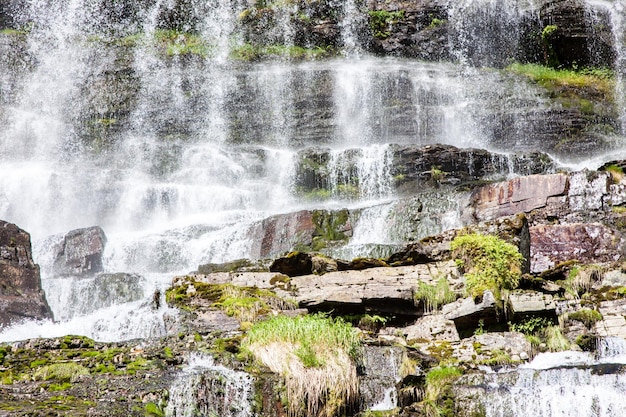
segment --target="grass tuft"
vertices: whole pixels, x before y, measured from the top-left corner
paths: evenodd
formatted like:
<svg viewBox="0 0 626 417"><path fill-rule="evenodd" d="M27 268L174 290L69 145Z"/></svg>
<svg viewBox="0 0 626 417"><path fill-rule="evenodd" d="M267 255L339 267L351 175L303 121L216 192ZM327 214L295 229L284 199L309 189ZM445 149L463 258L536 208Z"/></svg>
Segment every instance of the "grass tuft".
<svg viewBox="0 0 626 417"><path fill-rule="evenodd" d="M258 360L273 371L283 376L286 382L288 410L290 416L333 416L354 402L358 396L358 377L356 371L356 363L360 361L361 353L360 342L357 331L341 319L333 319L321 314L293 317L277 316L265 321L257 323L250 329L242 342L242 349L249 351Z"/></svg>

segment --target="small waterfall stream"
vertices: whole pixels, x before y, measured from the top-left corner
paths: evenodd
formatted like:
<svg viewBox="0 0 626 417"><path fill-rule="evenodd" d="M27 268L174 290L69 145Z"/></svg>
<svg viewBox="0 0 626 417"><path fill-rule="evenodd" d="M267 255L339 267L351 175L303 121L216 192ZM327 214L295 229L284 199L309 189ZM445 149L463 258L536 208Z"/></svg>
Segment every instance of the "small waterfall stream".
<svg viewBox="0 0 626 417"><path fill-rule="evenodd" d="M545 417L570 416L589 417L626 417L626 405L623 400L623 395L626 388L626 379L624 354L626 343L623 339L609 338L599 342L599 355L596 359L589 353L567 351L563 352L539 354L533 361L514 370L488 373L477 379L474 383L480 379L479 400L480 406L484 411L486 417L517 417L522 416ZM467 380L472 381L471 375Z"/></svg>
<svg viewBox="0 0 626 417"><path fill-rule="evenodd" d="M220 365L216 365L211 357L203 356L189 358L189 364L179 376L171 389L169 402L165 410L165 417L221 416L219 417L253 417L251 404L253 395L253 378L246 373L232 370Z"/></svg>

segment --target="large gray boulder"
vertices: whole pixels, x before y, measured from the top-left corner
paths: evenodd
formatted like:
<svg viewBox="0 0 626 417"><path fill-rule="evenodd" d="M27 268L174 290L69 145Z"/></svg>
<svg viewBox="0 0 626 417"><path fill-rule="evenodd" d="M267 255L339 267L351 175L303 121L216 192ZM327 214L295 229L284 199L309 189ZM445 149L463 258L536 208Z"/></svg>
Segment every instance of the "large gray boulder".
<svg viewBox="0 0 626 417"><path fill-rule="evenodd" d="M48 304L44 293L41 287L41 283L39 266L35 264L32 258L30 235L15 225L4 221L0 221L0 328L13 324L25 319L52 319L52 312Z"/></svg>
<svg viewBox="0 0 626 417"><path fill-rule="evenodd" d="M102 258L106 242L106 237L103 230L98 226L91 227L73 230L67 233L55 248L53 267L54 274L60 276L83 276L92 275L103 271L103 267Z"/></svg>

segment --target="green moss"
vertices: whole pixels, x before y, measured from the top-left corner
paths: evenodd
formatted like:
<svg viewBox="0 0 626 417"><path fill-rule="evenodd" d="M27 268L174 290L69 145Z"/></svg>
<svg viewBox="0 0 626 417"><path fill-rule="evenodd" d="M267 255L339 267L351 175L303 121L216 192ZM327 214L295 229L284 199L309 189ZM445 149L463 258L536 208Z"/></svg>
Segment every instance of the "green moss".
<svg viewBox="0 0 626 417"><path fill-rule="evenodd" d="M458 235L451 243L451 249L456 257L460 260L465 273L467 293L474 297L479 297L487 290L492 291L495 297L499 300L501 290L517 288L521 275L521 266L523 258L516 247L495 236L475 234Z"/></svg>
<svg viewBox="0 0 626 417"><path fill-rule="evenodd" d="M405 17L405 11L403 10L390 12L385 10L371 10L368 12L369 16L369 22L373 35L378 39L384 40L390 36L392 26Z"/></svg>
<svg viewBox="0 0 626 417"><path fill-rule="evenodd" d="M278 58L298 61L305 60L316 60L331 56L333 54L333 50L329 48L316 47L312 48L308 48L292 45L254 45L247 43L236 47L231 50L230 55L232 59L243 61L256 61L265 59Z"/></svg>
<svg viewBox="0 0 626 417"><path fill-rule="evenodd" d="M438 27L446 23L446 20L444 19L440 19L435 17L431 19L431 21L428 26L429 29L433 29Z"/></svg>
<svg viewBox="0 0 626 417"><path fill-rule="evenodd" d="M597 348L597 337L588 334L586 335L579 335L576 339L575 343L584 351L589 352L594 352Z"/></svg>
<svg viewBox="0 0 626 417"><path fill-rule="evenodd" d="M151 402L146 404L144 408L145 414L145 416L154 417L164 417L165 413L164 408L160 405Z"/></svg>
<svg viewBox="0 0 626 417"><path fill-rule="evenodd" d="M89 370L80 364L72 362L66 363L56 363L44 366L36 371L34 375L34 380L57 380L63 382L75 382L80 376L89 375Z"/></svg>
<svg viewBox="0 0 626 417"><path fill-rule="evenodd" d="M512 359L510 355L503 350L499 349L495 349L489 352L490 357L480 362L482 364L490 366L501 365L508 365L518 363Z"/></svg>
<svg viewBox="0 0 626 417"><path fill-rule="evenodd" d="M73 385L69 382L64 382L60 384L50 384L47 388L47 390L51 392L69 390L72 386Z"/></svg>
<svg viewBox="0 0 626 417"><path fill-rule="evenodd" d="M568 314L568 320L574 320L582 322L587 328L591 328L596 322L603 319L602 314L596 310L588 309L585 308L578 311L574 312Z"/></svg>
<svg viewBox="0 0 626 417"><path fill-rule="evenodd" d="M170 288L166 292L166 299L168 304L181 308L193 309L195 300L209 301L213 303L213 307L223 310L227 315L232 316L241 321L255 321L258 317L276 309L293 309L297 304L278 297L273 291L251 287L241 287L230 284L209 284L197 281L190 277L186 277L187 281L183 284Z"/></svg>
<svg viewBox="0 0 626 417"><path fill-rule="evenodd" d="M440 363L445 363L453 361L453 356L454 349L449 341L437 341L429 345L427 349L431 356L433 356Z"/></svg>
<svg viewBox="0 0 626 417"><path fill-rule="evenodd" d="M597 91L607 98L612 98L614 83L614 77L612 71L592 70L576 70L556 69L536 64L524 64L516 63L507 67L507 71L526 76L549 91L555 92L557 91L562 92L563 88L584 89L593 89Z"/></svg>
<svg viewBox="0 0 626 417"><path fill-rule="evenodd" d="M426 386L425 399L435 402L439 401L442 397L446 390L462 373L459 368L452 366L439 366L430 370L426 375Z"/></svg>

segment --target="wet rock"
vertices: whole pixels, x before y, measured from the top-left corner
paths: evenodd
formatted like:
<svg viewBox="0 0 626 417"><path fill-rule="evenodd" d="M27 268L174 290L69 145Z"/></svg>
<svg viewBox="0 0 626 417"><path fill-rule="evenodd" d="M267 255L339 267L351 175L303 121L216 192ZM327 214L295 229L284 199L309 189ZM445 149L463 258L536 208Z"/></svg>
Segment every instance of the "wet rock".
<svg viewBox="0 0 626 417"><path fill-rule="evenodd" d="M56 285L64 285L67 289L58 295L57 300L49 295L49 300L52 305L64 305L65 307L55 318L59 320L68 320L74 317L88 314L100 309L116 305L139 300L144 297L144 290L145 278L137 274L119 273L99 273L92 277L75 277L57 278Z"/></svg>
<svg viewBox="0 0 626 417"><path fill-rule="evenodd" d="M282 214L267 218L252 228L248 233L253 242L251 253L251 258L265 258L294 250L300 250L319 251L328 247L339 246L346 243L352 233L352 223L348 209L341 210L304 210L292 213Z"/></svg>
<svg viewBox="0 0 626 417"><path fill-rule="evenodd" d="M102 257L106 242L106 237L103 230L98 226L73 230L67 233L55 248L53 268L54 274L60 276L84 276L91 275L103 271Z"/></svg>
<svg viewBox="0 0 626 417"><path fill-rule="evenodd" d="M365 409L369 409L380 404L386 404L390 398L394 396L396 391L396 385L401 379L401 371L402 364L406 356L405 349L397 346L366 346L363 351L363 365L362 374L359 379L360 383L360 394L362 403Z"/></svg>
<svg viewBox="0 0 626 417"><path fill-rule="evenodd" d="M531 249L531 272L537 273L545 271L564 261L577 260L584 264L601 263L610 263L618 261L622 256L623 238L620 233L601 224L595 223L582 224L540 225L530 227Z"/></svg>
<svg viewBox="0 0 626 417"><path fill-rule="evenodd" d="M601 9L596 11L596 22L592 21L585 2L578 0L549 0L542 3L540 9L540 19L544 28L550 26L555 28L551 31L545 32L542 38L544 45L544 59L551 65L568 67L574 65L582 66L601 65L606 62L613 62L615 58L615 53L610 33L607 29L610 25L609 16Z"/></svg>
<svg viewBox="0 0 626 417"><path fill-rule="evenodd" d="M52 313L41 286L39 266L33 262L30 235L16 225L0 220L0 328L27 319L52 319Z"/></svg>
<svg viewBox="0 0 626 417"><path fill-rule="evenodd" d="M210 274L218 272L268 272L271 260L262 260L254 261L247 259L240 259L232 261L218 264L211 263L200 265L197 272L199 274Z"/></svg>

